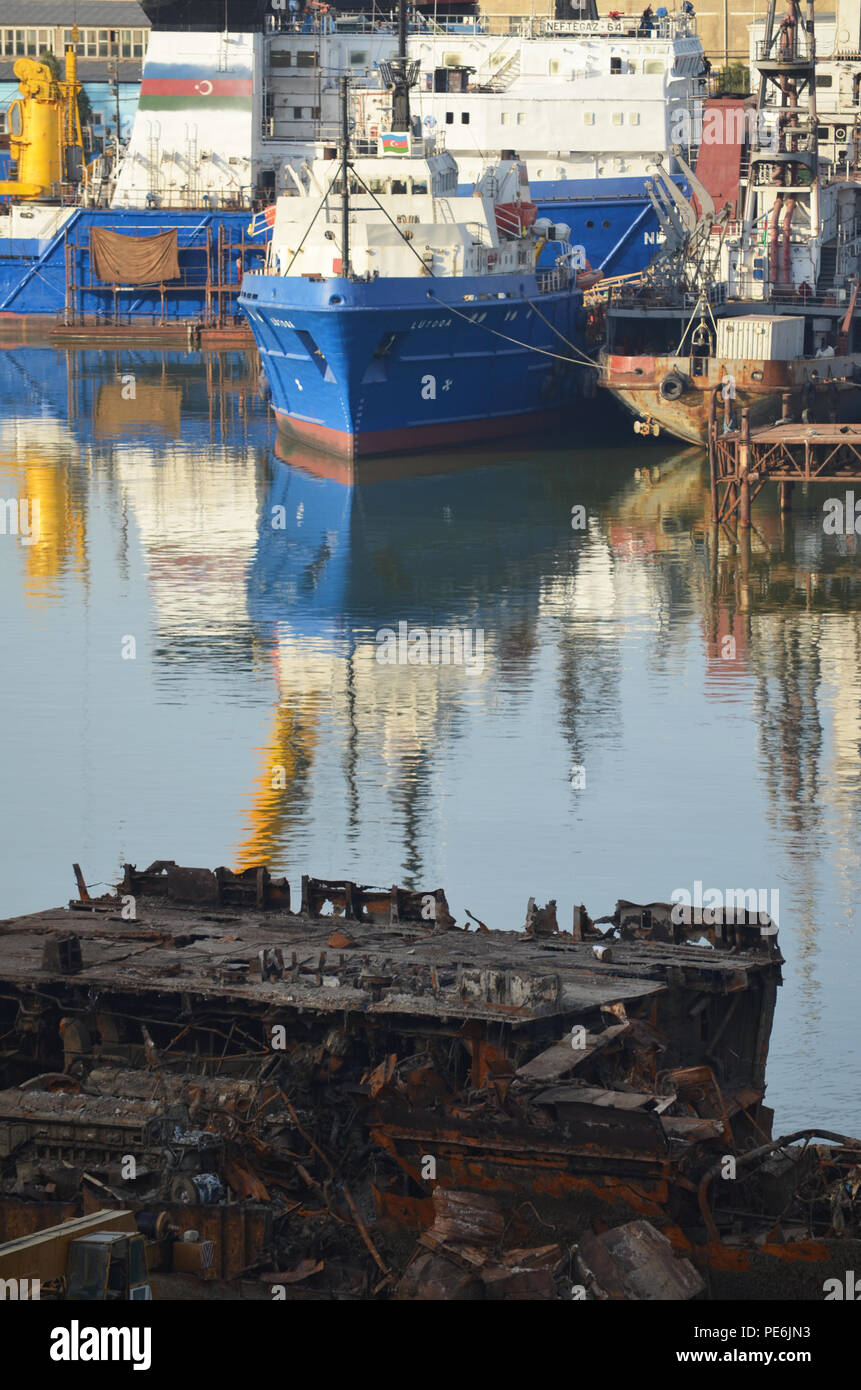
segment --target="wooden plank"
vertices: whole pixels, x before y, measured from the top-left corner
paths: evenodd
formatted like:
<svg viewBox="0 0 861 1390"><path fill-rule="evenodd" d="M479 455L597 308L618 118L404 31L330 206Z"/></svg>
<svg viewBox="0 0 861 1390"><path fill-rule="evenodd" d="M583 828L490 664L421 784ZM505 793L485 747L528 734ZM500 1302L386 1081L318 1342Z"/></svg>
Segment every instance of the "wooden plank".
<svg viewBox="0 0 861 1390"><path fill-rule="evenodd" d="M561 1077L576 1069L585 1060L604 1047L615 1038L628 1031L630 1025L622 1023L610 1027L601 1034L587 1034L585 1048L572 1048L572 1038L569 1034L521 1067L514 1073L517 1079L536 1082L548 1082Z"/></svg>

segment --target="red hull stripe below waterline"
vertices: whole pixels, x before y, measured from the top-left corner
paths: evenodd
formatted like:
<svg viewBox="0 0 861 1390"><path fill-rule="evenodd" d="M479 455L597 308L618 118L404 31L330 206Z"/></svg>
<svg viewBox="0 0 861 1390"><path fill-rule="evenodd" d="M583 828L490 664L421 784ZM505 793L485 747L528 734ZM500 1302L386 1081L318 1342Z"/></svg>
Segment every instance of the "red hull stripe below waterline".
<svg viewBox="0 0 861 1390"><path fill-rule="evenodd" d="M563 422L560 410L487 419L461 421L353 434L292 417L275 409L279 424L286 431L321 448L346 458L366 457L371 455L403 452L449 444L462 444L504 436L518 435L556 428Z"/></svg>

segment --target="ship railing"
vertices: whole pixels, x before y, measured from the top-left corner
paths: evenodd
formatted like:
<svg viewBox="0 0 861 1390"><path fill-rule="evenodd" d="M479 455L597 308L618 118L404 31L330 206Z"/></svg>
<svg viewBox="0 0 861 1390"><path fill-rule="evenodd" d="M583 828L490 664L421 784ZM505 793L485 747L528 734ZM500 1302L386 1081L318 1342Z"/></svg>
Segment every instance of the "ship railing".
<svg viewBox="0 0 861 1390"><path fill-rule="evenodd" d="M397 33L398 23L397 8L373 6L370 10L347 15L323 14L294 17L284 11L267 15L265 31L269 34L360 34ZM487 33L487 17L478 15L461 18L425 16L410 16L407 31L412 34L458 34L471 35Z"/></svg>
<svg viewBox="0 0 861 1390"><path fill-rule="evenodd" d="M566 290L572 283L572 273L568 268L560 267L546 270L536 270L536 280L539 293L546 294Z"/></svg>
<svg viewBox="0 0 861 1390"><path fill-rule="evenodd" d="M784 313L788 305L798 309L829 308L842 307L848 303L849 291L844 287L834 287L820 294L802 286L781 287L764 285L763 281L745 274L734 282L732 294L727 293L726 302L742 300L749 301L753 299L764 306L780 306Z"/></svg>
<svg viewBox="0 0 861 1390"><path fill-rule="evenodd" d="M779 26L777 26L769 43L758 41L755 48L756 61L778 61L806 63L811 59L811 51L807 36L803 28L788 41L783 41Z"/></svg>
<svg viewBox="0 0 861 1390"><path fill-rule="evenodd" d="M352 157L379 157L382 153L380 135L392 133L382 123L375 121L372 125L380 132L372 137L366 128L351 134L350 152ZM422 158L445 152L446 146L444 131L439 129L424 131L421 136L410 135L409 157ZM340 149L341 128L339 123L316 121L314 129L314 141ZM398 156L393 153L390 157L392 165L396 167Z"/></svg>
<svg viewBox="0 0 861 1390"><path fill-rule="evenodd" d="M443 35L507 35L527 38L565 36L620 37L649 40L697 36L696 15L679 14L653 18L650 24L644 24L641 14L623 15L612 19L606 16L594 20L556 19L518 14L480 13L460 18L428 16L411 17L409 23L410 34ZM266 32L270 34L358 34L397 33L397 8L373 6L370 10L349 15L305 15L297 18L280 11L267 16Z"/></svg>

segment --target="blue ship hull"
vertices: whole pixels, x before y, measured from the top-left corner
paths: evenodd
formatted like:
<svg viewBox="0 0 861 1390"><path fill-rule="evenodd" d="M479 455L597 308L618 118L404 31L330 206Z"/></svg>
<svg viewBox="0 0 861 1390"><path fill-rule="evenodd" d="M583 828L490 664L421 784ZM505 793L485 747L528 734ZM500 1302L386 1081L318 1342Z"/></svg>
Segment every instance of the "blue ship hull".
<svg viewBox="0 0 861 1390"><path fill-rule="evenodd" d="M535 273L430 279L422 277L363 281L246 274L239 302L247 314L259 349L279 422L309 442L348 458L437 447L555 427L579 397L588 370L567 360L575 355L565 341L583 347L582 294L574 288L542 294Z"/></svg>

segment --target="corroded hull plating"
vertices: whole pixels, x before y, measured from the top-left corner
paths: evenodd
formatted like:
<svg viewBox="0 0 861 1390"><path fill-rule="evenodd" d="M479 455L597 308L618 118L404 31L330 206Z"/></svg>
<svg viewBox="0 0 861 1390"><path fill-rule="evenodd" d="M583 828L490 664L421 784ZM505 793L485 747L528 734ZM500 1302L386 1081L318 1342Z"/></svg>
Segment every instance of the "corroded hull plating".
<svg viewBox="0 0 861 1390"><path fill-rule="evenodd" d="M661 430L684 441L707 445L710 400L714 391L731 377L735 396L731 403L736 413L747 406L752 425L768 423L780 417L783 391L793 392L793 409L799 412L804 388L815 393L814 409L824 420L835 407L840 419L857 419L861 410L861 391L856 387L855 374L861 375L861 353L832 358L808 358L790 361L698 359L694 371L690 357L660 356L627 357L604 353L601 358L602 372L599 382L636 416L657 424ZM661 391L661 384L673 374L683 378L684 388L676 400L665 397ZM719 419L723 418L724 402L719 397Z"/></svg>

